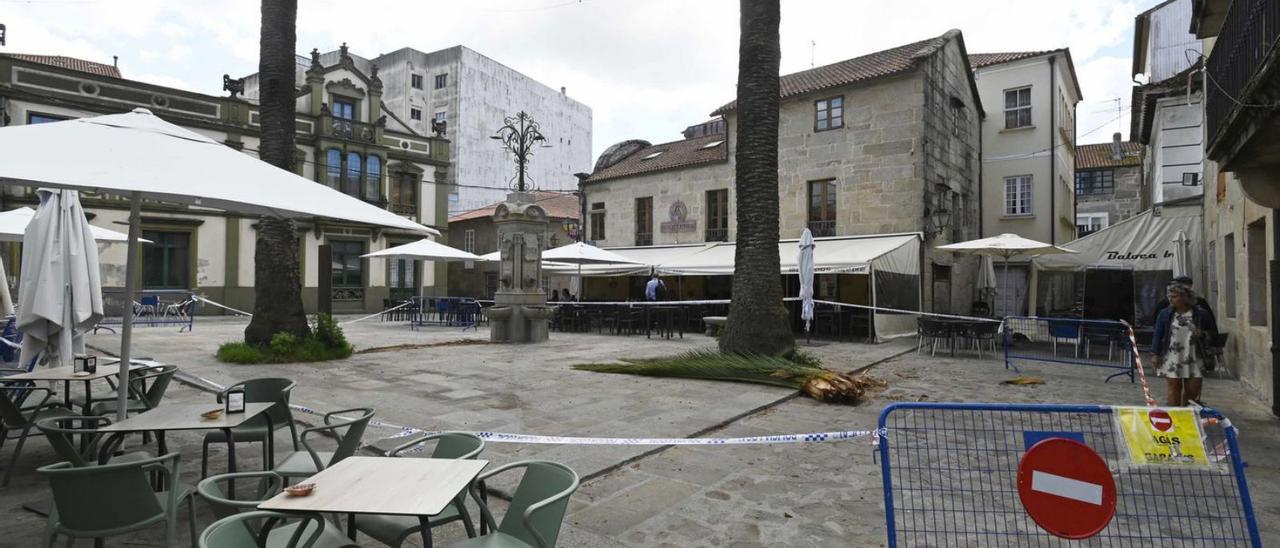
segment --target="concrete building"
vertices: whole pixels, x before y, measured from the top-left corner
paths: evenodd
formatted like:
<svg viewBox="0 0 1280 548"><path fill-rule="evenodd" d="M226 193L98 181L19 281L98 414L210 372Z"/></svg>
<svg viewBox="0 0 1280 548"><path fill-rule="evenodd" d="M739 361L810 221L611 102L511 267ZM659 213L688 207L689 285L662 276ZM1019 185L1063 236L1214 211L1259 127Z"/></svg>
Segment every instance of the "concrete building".
<svg viewBox="0 0 1280 548"><path fill-rule="evenodd" d="M449 196L449 213L454 214L482 207L503 199L515 174L513 161L502 147L489 138L504 124L504 118L523 110L536 119L547 142L534 153L529 175L537 188L550 191L576 190L577 180L571 175L590 169L592 150L592 112L588 106L570 97L565 87L554 89L463 45L427 53L409 47L375 57L370 63L377 66L384 85L383 99L388 113L403 121L414 132L420 135L438 133L451 140L450 159L453 188Z"/></svg>
<svg viewBox="0 0 1280 548"><path fill-rule="evenodd" d="M1208 257L1208 283L1195 285L1213 305L1221 330L1228 334L1225 356L1226 366L1244 385L1271 404L1273 413L1280 414L1280 335L1276 328L1280 323L1280 262L1277 209L1280 201L1280 110L1249 105L1274 105L1280 85L1280 25L1265 23L1280 20L1280 3L1269 0L1202 0L1193 3L1190 30L1202 41L1207 57L1204 76L1207 80L1204 123L1205 163L1205 252Z"/></svg>
<svg viewBox="0 0 1280 548"><path fill-rule="evenodd" d="M972 290L976 259L933 250L936 245L978 237L979 229L979 125L984 115L960 31L950 31L940 36L781 77L779 160L780 230L783 238L796 238L807 227L818 237L922 232L925 240L918 293L899 304L938 311L968 312L974 297ZM738 111L732 102L712 113L724 117L726 132L705 134L699 126L690 130L695 137L659 144L636 140L617 143L600 156L592 173L584 179L587 238L600 246L640 246L732 241L736 235L734 156ZM860 299L866 288L832 287L833 297ZM705 280L705 295L724 295L728 280Z"/></svg>
<svg viewBox="0 0 1280 548"><path fill-rule="evenodd" d="M448 246L481 255L497 251L497 229L492 217L500 202L449 217ZM558 247L575 241L579 234L580 198L574 194L540 191L534 193L536 203L546 211L550 220L545 241L548 249ZM498 287L498 263L492 263L448 262L449 280L448 295L492 299ZM568 287L568 278L547 276L544 280L547 290L560 290Z"/></svg>
<svg viewBox="0 0 1280 548"><path fill-rule="evenodd" d="M1143 211L1141 196L1142 188L1143 146L1138 143L1121 141L1118 132L1111 143L1080 145L1076 147L1075 162L1076 237L1081 237L1129 218Z"/></svg>
<svg viewBox="0 0 1280 548"><path fill-rule="evenodd" d="M421 136L383 116L382 85L375 71L366 72L358 60L342 50L323 63L318 55L307 60L297 102L297 171L303 176L444 231L446 187L436 184L448 171L449 143L444 138ZM162 118L256 156L260 134L256 101L245 97L217 97L124 79L114 67L66 58L0 54L0 124L40 123L148 108ZM189 290L239 309L253 308L255 229L256 218L148 201L143 210L142 235L155 243L143 246L143 288ZM320 277L329 274L331 282L334 311L381 311L384 299L444 284L443 270L360 259L359 255L415 240L421 235L319 220L299 223L304 305L309 312L318 309ZM82 201L94 225L118 229L128 216L128 204L117 199L82 193ZM101 253L102 281L107 294L124 285L125 246L109 246ZM4 210L37 203L33 188L5 187L0 195ZM18 245L12 245L5 259L11 275L20 272ZM322 265L317 261L322 244L332 249L332 263ZM256 90L256 81L249 79L244 88ZM192 166L196 169L214 169L218 166Z"/></svg>

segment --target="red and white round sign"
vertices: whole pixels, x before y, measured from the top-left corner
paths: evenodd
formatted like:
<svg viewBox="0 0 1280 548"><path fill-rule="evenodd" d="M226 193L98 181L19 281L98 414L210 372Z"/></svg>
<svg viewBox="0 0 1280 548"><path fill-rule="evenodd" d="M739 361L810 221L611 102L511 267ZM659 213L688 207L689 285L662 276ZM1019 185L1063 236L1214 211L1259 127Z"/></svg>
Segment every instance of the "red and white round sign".
<svg viewBox="0 0 1280 548"><path fill-rule="evenodd" d="M1163 432L1169 431L1173 425L1173 420L1169 413L1163 410L1157 409L1148 412L1148 419L1152 427L1158 431Z"/></svg>
<svg viewBox="0 0 1280 548"><path fill-rule="evenodd" d="M1017 485L1020 499L1029 516L1042 528L1055 536L1071 539L1082 539L1092 537L1104 529L1114 516L1116 505L1116 492L1114 480L1104 459L1085 444L1065 438L1048 438L1033 445L1021 459L1017 473Z"/></svg>

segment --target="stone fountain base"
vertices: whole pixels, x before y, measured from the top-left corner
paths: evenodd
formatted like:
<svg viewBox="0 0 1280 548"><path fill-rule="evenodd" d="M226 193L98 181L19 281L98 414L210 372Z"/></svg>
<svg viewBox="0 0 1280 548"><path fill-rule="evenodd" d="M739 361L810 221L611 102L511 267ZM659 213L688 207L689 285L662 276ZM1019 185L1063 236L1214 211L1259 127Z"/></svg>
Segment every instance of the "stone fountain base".
<svg viewBox="0 0 1280 548"><path fill-rule="evenodd" d="M483 310L491 325L491 341L505 343L535 343L548 341L548 320L554 308L546 306L546 296L542 290L541 251L544 246L548 221L546 213L530 193L515 192L508 195L508 199L495 209L494 220L497 228L500 257L499 288L495 295L495 305Z"/></svg>
<svg viewBox="0 0 1280 548"><path fill-rule="evenodd" d="M545 305L545 296L540 293L496 293L494 305L483 311L489 320L491 328L491 341L507 343L535 343L548 341L548 321L555 308Z"/></svg>

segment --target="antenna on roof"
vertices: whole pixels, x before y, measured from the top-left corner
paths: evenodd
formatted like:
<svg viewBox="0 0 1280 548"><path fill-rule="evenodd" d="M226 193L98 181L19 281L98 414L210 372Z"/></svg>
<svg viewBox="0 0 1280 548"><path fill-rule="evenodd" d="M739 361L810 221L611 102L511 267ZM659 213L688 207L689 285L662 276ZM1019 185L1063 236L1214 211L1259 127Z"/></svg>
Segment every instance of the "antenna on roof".
<svg viewBox="0 0 1280 548"><path fill-rule="evenodd" d="M815 59L816 41L811 40L811 61L810 65L812 69L815 65Z"/></svg>

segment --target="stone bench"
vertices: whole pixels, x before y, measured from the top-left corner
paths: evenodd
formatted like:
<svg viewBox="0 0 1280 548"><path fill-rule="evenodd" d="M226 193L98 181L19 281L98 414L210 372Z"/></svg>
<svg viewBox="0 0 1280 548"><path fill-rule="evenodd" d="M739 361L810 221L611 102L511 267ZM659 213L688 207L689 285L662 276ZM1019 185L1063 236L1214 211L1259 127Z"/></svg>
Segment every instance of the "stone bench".
<svg viewBox="0 0 1280 548"><path fill-rule="evenodd" d="M702 320L705 326L705 332L707 336L718 336L723 330L727 320L727 317L723 316L704 316Z"/></svg>

